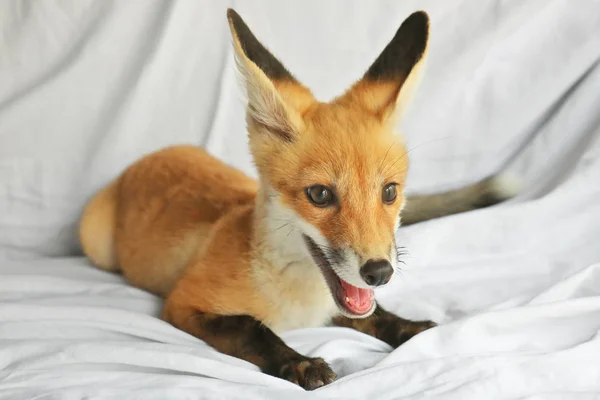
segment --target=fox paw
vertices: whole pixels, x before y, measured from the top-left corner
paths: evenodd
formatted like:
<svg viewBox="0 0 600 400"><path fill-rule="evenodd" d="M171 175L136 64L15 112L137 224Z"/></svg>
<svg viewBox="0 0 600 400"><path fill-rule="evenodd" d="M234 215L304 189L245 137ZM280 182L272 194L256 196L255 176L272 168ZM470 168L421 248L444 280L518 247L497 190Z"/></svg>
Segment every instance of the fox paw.
<svg viewBox="0 0 600 400"><path fill-rule="evenodd" d="M277 376L296 384L307 390L313 390L328 384L332 382L336 379L336 375L322 358L313 358L303 357L294 359L283 363L280 367Z"/></svg>
<svg viewBox="0 0 600 400"><path fill-rule="evenodd" d="M416 332L415 335L421 332L437 326L437 323L436 323L432 321L416 321L411 324L412 325L411 329L412 329Z"/></svg>
<svg viewBox="0 0 600 400"><path fill-rule="evenodd" d="M424 331L437 326L436 322L425 320L427 321L413 321L401 327L400 332L398 332L398 338L401 344L411 338Z"/></svg>
<svg viewBox="0 0 600 400"><path fill-rule="evenodd" d="M424 331L437 326L436 322L430 321L412 321L405 323L403 323L393 332L388 332L392 334L385 341L395 348L399 346L418 334Z"/></svg>

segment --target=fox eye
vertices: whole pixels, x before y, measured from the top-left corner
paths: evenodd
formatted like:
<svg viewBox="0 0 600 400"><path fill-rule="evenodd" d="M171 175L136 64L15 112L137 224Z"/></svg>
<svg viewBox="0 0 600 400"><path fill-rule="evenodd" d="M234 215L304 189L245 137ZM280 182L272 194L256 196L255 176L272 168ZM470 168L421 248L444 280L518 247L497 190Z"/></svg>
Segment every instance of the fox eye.
<svg viewBox="0 0 600 400"><path fill-rule="evenodd" d="M333 203L334 199L333 191L329 188L323 185L314 185L306 189L306 193L309 200L315 205L319 207L325 207Z"/></svg>
<svg viewBox="0 0 600 400"><path fill-rule="evenodd" d="M385 204L391 204L395 201L397 197L397 193L396 184L394 183L390 183L383 188L382 199Z"/></svg>

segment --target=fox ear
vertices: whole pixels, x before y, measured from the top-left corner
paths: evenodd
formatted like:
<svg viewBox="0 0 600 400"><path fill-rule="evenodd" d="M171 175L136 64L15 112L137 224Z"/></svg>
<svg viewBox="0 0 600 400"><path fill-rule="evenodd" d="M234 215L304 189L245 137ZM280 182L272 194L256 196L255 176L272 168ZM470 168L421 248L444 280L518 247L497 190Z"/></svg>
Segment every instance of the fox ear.
<svg viewBox="0 0 600 400"><path fill-rule="evenodd" d="M392 116L397 117L406 107L419 82L427 52L429 37L429 18L427 13L423 11L417 11L409 16L401 25L393 38L359 81L354 84L343 96L339 97L336 101L342 103L355 103L384 120L388 119Z"/></svg>
<svg viewBox="0 0 600 400"><path fill-rule="evenodd" d="M237 12L232 9L227 9L227 15L234 43L236 63L245 83L248 98L247 113L248 123L259 129L266 131L286 141L292 141L297 134L302 125L302 113L314 100L311 92L300 84L275 56L271 54L257 39Z"/></svg>

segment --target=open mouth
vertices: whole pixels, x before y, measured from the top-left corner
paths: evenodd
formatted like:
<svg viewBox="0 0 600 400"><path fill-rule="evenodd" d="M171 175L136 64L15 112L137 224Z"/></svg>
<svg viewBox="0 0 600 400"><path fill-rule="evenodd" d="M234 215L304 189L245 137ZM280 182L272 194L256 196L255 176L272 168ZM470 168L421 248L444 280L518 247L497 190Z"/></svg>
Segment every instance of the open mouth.
<svg viewBox="0 0 600 400"><path fill-rule="evenodd" d="M333 269L331 264L328 258L322 249L307 235L303 235L305 241L314 261L319 267L323 274L335 301L340 310L352 316L360 317L368 314L374 308L374 293L373 289L369 289L359 288L341 279Z"/></svg>

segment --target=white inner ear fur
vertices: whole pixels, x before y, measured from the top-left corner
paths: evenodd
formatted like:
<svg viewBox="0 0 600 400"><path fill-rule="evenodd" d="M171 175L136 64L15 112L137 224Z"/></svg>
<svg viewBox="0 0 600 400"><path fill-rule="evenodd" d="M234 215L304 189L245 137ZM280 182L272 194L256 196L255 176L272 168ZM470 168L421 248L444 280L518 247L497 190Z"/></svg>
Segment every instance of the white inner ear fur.
<svg viewBox="0 0 600 400"><path fill-rule="evenodd" d="M246 92L248 104L247 108L248 116L258 123L275 131L285 132L291 135L301 126L302 122L301 118L289 107L286 104L269 78L261 71L259 67L250 60L235 46L234 56L238 72L241 76Z"/></svg>
<svg viewBox="0 0 600 400"><path fill-rule="evenodd" d="M386 121L392 127L396 126L409 109L413 99L422 80L426 66L428 57L428 49L427 46L421 58L414 66L406 79L403 83L399 91L393 108L390 114L385 117Z"/></svg>

